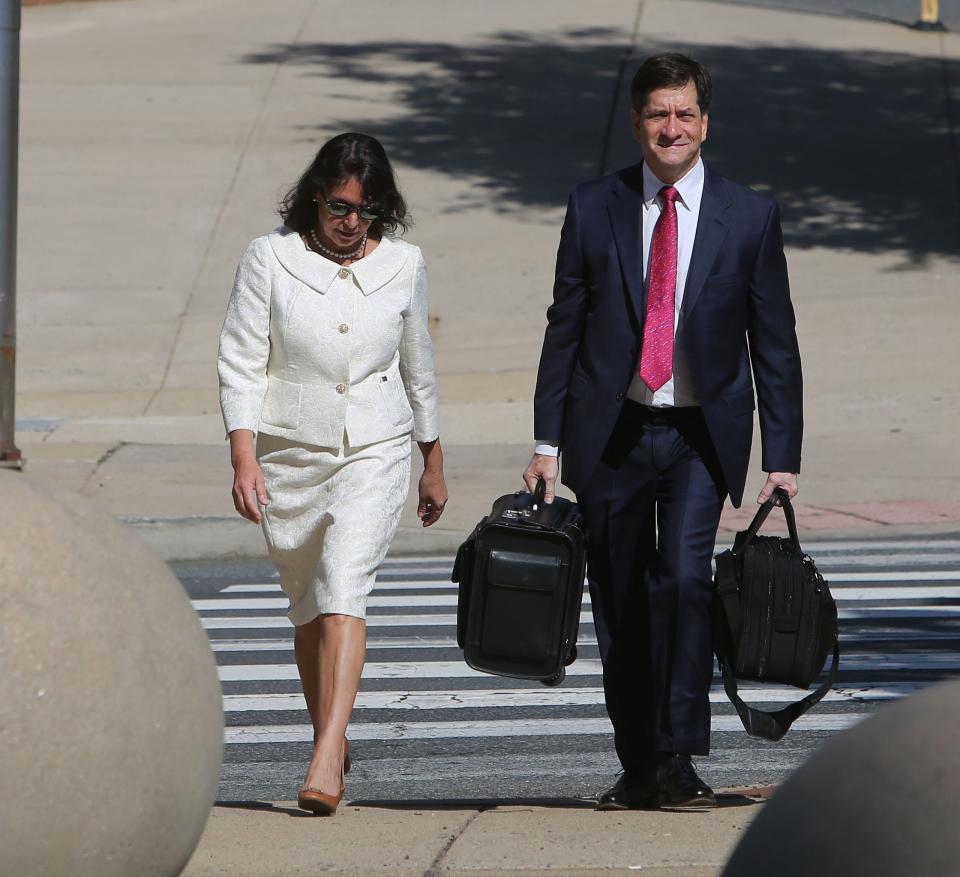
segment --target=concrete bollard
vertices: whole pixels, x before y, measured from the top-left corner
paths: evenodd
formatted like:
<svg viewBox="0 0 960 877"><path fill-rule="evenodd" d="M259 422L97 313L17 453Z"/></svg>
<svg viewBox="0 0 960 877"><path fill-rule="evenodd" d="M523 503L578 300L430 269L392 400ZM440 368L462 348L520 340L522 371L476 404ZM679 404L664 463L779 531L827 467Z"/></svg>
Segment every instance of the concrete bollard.
<svg viewBox="0 0 960 877"><path fill-rule="evenodd" d="M960 753L954 737L960 725L960 681L936 686L885 708L827 743L793 774L768 802L736 846L722 877L754 877L770 873L782 877L940 877L957 872L960 855Z"/></svg>
<svg viewBox="0 0 960 877"><path fill-rule="evenodd" d="M72 877L173 877L184 869L201 835L216 793L223 746L222 700L216 669L205 635L181 587L166 567L117 523L77 496L57 492L16 471L0 471L0 776L0 876L65 875Z"/></svg>

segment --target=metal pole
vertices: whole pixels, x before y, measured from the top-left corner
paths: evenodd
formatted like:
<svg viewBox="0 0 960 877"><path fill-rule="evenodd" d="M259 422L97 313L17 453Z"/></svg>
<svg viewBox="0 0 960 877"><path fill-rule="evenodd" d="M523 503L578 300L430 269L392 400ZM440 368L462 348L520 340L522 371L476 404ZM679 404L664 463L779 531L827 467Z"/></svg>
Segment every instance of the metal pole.
<svg viewBox="0 0 960 877"><path fill-rule="evenodd" d="M14 444L15 416L16 292L17 200L18 164L19 55L21 8L20 0L0 0L0 467L22 467L22 455Z"/></svg>
<svg viewBox="0 0 960 877"><path fill-rule="evenodd" d="M920 7L920 19L912 26L917 29L928 31L945 31L946 29L939 17L938 0L921 0Z"/></svg>

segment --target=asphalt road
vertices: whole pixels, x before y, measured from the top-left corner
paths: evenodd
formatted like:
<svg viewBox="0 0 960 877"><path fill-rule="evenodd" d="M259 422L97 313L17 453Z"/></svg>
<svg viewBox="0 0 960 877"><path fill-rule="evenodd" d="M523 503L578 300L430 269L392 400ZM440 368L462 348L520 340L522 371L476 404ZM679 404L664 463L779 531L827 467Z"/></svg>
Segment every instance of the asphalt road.
<svg viewBox="0 0 960 877"><path fill-rule="evenodd" d="M603 704L597 651L587 601L580 632L579 656L562 687L554 688L479 674L465 667L455 641L456 590L449 580L452 557L389 560L378 578L369 613L367 666L350 731L355 766L348 780L348 800L556 800L591 797L612 783L618 768ZM835 690L779 743L752 740L744 734L717 678L713 686L714 752L700 762L701 775L716 788L781 781L826 739L889 702L939 680L960 675L960 534L889 541L842 541L805 545L830 581L840 610L843 657ZM227 747L218 798L222 801L293 799L309 758L311 731L299 691L284 600L272 570L263 561L175 567L207 630L219 665L225 698ZM743 695L757 703L782 704L800 693L773 687Z"/></svg>
<svg viewBox="0 0 960 877"><path fill-rule="evenodd" d="M821 14L890 21L907 25L913 25L920 17L920 0L711 0L711 2L811 12ZM960 29L960 0L940 0L939 7L940 20L950 30Z"/></svg>

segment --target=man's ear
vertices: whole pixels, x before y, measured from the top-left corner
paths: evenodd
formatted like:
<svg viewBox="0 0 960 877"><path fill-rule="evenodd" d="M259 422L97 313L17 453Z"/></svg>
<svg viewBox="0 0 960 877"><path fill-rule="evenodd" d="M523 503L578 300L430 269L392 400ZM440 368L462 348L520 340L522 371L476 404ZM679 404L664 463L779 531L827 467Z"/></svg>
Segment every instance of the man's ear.
<svg viewBox="0 0 960 877"><path fill-rule="evenodd" d="M704 113L702 117L702 122L703 132L701 140L705 142L707 138L707 134L709 117L707 113Z"/></svg>

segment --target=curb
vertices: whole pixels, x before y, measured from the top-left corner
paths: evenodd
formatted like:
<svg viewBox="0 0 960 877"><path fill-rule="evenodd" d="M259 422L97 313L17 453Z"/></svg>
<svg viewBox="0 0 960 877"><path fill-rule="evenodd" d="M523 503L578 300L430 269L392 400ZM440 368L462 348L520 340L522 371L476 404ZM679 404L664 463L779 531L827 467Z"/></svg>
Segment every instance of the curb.
<svg viewBox="0 0 960 877"><path fill-rule="evenodd" d="M157 555L166 562L266 559L267 552L260 527L235 516L199 516L176 518L161 518L124 516L120 519ZM818 530L802 529L802 543L858 539L866 540L924 535L960 536L960 522L950 522L938 524L882 525L862 528ZM469 532L459 530L400 526L388 554L393 557L435 555L452 558ZM733 532L721 531L718 535L717 550L732 540Z"/></svg>
<svg viewBox="0 0 960 877"><path fill-rule="evenodd" d="M267 552L261 528L236 516L200 516L177 518L125 517L120 519L157 555L166 562L180 562L214 560L266 559ZM399 527L389 552L391 556L434 555L453 556L467 534L458 530L412 527Z"/></svg>

